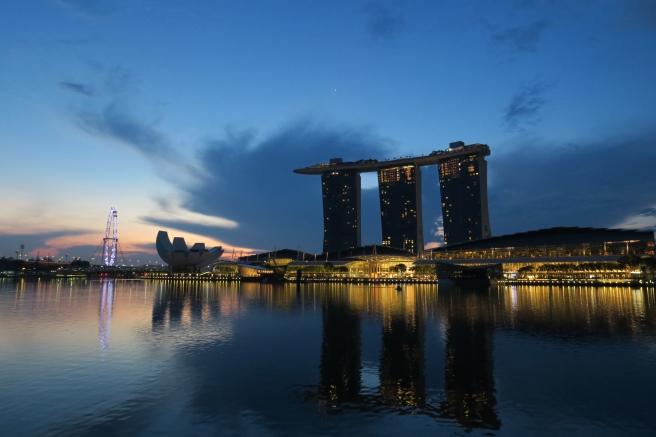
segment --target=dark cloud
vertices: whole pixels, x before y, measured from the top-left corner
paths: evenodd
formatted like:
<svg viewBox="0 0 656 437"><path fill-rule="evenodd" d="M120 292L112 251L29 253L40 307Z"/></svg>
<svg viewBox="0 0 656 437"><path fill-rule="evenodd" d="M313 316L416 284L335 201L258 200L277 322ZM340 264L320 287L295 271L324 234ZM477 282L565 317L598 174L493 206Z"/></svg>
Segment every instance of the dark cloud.
<svg viewBox="0 0 656 437"><path fill-rule="evenodd" d="M494 33L491 37L491 41L496 44L504 44L508 45L518 52L526 52L528 53L537 51L537 46L545 29L550 25L546 20L540 20L530 25L511 28Z"/></svg>
<svg viewBox="0 0 656 437"><path fill-rule="evenodd" d="M365 16L367 31L372 37L384 39L394 37L402 31L404 24L404 20L402 15L393 11L381 1L372 1L364 4L362 10Z"/></svg>
<svg viewBox="0 0 656 437"><path fill-rule="evenodd" d="M12 252L1 252L0 256L11 257L16 257L15 250L20 250L21 243L25 246L23 253L26 255L37 249L41 249L50 247L46 242L55 238L82 235L88 231L69 230L64 231L58 231L42 233L26 234L0 234L0 247L7 248L14 248ZM69 260L72 256L81 257L84 259L89 259L94 250L89 246L77 246L65 249L65 252L70 254ZM104 230L99 230L99 242L102 242ZM57 249L53 247L51 255L55 255ZM41 253L40 256L47 256L49 253Z"/></svg>
<svg viewBox="0 0 656 437"><path fill-rule="evenodd" d="M505 110L504 118L504 122L509 128L514 129L519 128L525 125L536 124L539 120L539 112L541 108L546 102L543 96L547 87L545 83L541 81L537 81L532 84L521 88L513 96L511 101Z"/></svg>
<svg viewBox="0 0 656 437"><path fill-rule="evenodd" d="M104 110L97 112L81 112L74 115L74 121L78 127L91 134L116 140L135 149L152 160L159 162L165 162L189 173L193 173L194 169L182 159L171 145L168 137L151 126L139 120L121 108L119 104L111 103Z"/></svg>
<svg viewBox="0 0 656 437"><path fill-rule="evenodd" d="M204 168L209 176L197 187L188 191L185 206L189 210L212 216L223 217L240 223L237 229L216 229L214 233L185 223L175 224L176 229L185 229L214 237L233 245L269 249L286 247L312 251L321 251L323 226L320 176L293 174L292 169L313 165L337 157L352 160L384 157L391 145L390 141L380 138L365 128L336 127L331 128L309 121L295 123L264 139L258 141L254 132L229 129L222 139L209 140L201 158ZM369 212L377 209L377 190L363 190L363 209Z"/></svg>
<svg viewBox="0 0 656 437"><path fill-rule="evenodd" d="M623 15L624 16L620 18L627 24L631 26L638 26L650 28L656 31L656 1L652 0L630 0Z"/></svg>
<svg viewBox="0 0 656 437"><path fill-rule="evenodd" d="M74 11L83 15L90 16L103 16L112 13L115 9L112 0L57 0L57 3Z"/></svg>
<svg viewBox="0 0 656 437"><path fill-rule="evenodd" d="M639 212L643 215L654 213L654 194L656 190L656 175L653 170L653 164L656 160L656 130L644 134L604 140L596 143L575 144L565 147L543 144L529 144L512 152L496 155L493 147L489 162L490 181L489 189L492 232L496 235L556 226L583 226L604 227L615 226Z"/></svg>
<svg viewBox="0 0 656 437"><path fill-rule="evenodd" d="M130 97L138 93L138 76L132 72L118 65L106 66L90 61L86 62L95 77L92 83L82 83L63 80L58 83L59 87L65 90L89 97L94 96L110 96L115 99L123 97Z"/></svg>
<svg viewBox="0 0 656 437"><path fill-rule="evenodd" d="M93 95L93 88L89 85L77 83L69 82L59 82L59 85L62 89L76 93L89 97Z"/></svg>
<svg viewBox="0 0 656 437"><path fill-rule="evenodd" d="M651 208L647 208L637 211L637 213L636 214L643 217L656 217L656 208L650 207Z"/></svg>

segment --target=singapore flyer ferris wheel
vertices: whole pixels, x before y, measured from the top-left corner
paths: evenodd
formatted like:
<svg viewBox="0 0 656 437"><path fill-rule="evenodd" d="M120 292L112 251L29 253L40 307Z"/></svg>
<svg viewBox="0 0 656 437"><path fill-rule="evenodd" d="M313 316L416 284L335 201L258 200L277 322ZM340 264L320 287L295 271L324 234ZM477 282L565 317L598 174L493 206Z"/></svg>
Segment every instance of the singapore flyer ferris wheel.
<svg viewBox="0 0 656 437"><path fill-rule="evenodd" d="M103 244L102 255L103 259L102 266L114 266L116 263L116 258L118 246L118 219L116 207L111 207L107 221L105 238L103 240Z"/></svg>

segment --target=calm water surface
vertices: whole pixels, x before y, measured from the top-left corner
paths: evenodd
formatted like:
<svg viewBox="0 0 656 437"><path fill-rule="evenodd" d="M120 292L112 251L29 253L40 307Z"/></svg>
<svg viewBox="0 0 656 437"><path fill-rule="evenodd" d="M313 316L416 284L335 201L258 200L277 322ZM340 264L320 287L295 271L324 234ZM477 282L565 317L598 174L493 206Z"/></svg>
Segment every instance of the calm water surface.
<svg viewBox="0 0 656 437"><path fill-rule="evenodd" d="M652 435L656 429L656 308L655 292L625 288L537 287L494 287L479 290L431 285L408 285L400 293L390 286L332 284L284 285L63 280L29 282L0 279L0 434L6 435L395 435L572 435L587 436Z"/></svg>

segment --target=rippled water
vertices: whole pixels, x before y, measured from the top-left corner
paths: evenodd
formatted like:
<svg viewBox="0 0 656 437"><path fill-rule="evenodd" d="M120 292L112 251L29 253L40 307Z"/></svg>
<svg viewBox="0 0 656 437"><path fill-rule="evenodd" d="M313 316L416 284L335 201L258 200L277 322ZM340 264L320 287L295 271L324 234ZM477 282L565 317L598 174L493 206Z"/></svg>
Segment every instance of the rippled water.
<svg viewBox="0 0 656 437"><path fill-rule="evenodd" d="M5 435L392 435L596 435L649 435L656 427L656 302L654 291L623 288L539 287L503 287L477 290L431 285L408 285L399 293L393 287L333 284L282 285L61 280L32 282L0 280L0 434Z"/></svg>

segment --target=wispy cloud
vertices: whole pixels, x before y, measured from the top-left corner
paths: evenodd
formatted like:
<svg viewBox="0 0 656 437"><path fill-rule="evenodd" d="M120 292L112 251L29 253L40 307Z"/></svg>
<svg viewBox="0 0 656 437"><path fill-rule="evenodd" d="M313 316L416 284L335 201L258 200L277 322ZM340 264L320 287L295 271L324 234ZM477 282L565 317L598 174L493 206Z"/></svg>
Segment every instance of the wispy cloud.
<svg viewBox="0 0 656 437"><path fill-rule="evenodd" d="M638 211L637 210L637 215L641 216L642 217L656 217L656 208L652 207L648 208L642 209Z"/></svg>
<svg viewBox="0 0 656 437"><path fill-rule="evenodd" d="M219 217L196 213L185 209L176 202L166 199L158 199L156 202L160 207L156 218L152 217L142 217L142 220L149 223L158 224L165 222L169 224L174 223L184 223L197 225L203 227L210 228L219 227L232 229L238 227L238 223L234 221Z"/></svg>
<svg viewBox="0 0 656 437"><path fill-rule="evenodd" d="M504 111L503 121L510 129L516 129L526 125L534 124L539 122L539 111L546 102L544 95L547 85L543 82L538 80L529 85L523 86L514 94L509 104Z"/></svg>
<svg viewBox="0 0 656 437"><path fill-rule="evenodd" d="M155 126L144 122L132 115L116 102L113 102L100 111L91 111L74 113L74 123L84 131L97 136L115 140L136 150L155 162L164 163L186 173L193 174L198 170L181 156L173 146L167 135L157 130Z"/></svg>
<svg viewBox="0 0 656 437"><path fill-rule="evenodd" d="M402 31L404 26L404 20L401 14L392 10L389 6L380 1L371 1L364 4L362 8L366 21L366 29L370 36L379 39L386 39L394 37Z"/></svg>
<svg viewBox="0 0 656 437"><path fill-rule="evenodd" d="M90 85L78 83L68 82L59 82L59 85L62 89L88 97L92 96L94 93L93 89Z"/></svg>
<svg viewBox="0 0 656 437"><path fill-rule="evenodd" d="M113 66L104 67L106 77L103 85L106 91L110 94L115 96L118 95L135 95L138 91L138 76L133 72L119 65L111 65Z"/></svg>
<svg viewBox="0 0 656 437"><path fill-rule="evenodd" d="M528 53L535 52L544 32L549 26L548 20L540 20L529 25L510 28L494 33L491 37L491 41L496 44L504 44L509 46L515 51Z"/></svg>
<svg viewBox="0 0 656 437"><path fill-rule="evenodd" d="M112 103L99 113L92 112L80 113L77 122L79 127L91 133L102 136L113 138L118 140L137 149L147 155L172 155L173 152L165 135L154 128L141 122L124 111L122 111L117 103Z"/></svg>
<svg viewBox="0 0 656 437"><path fill-rule="evenodd" d="M57 3L78 13L88 16L102 16L114 12L115 8L111 0L57 0Z"/></svg>

